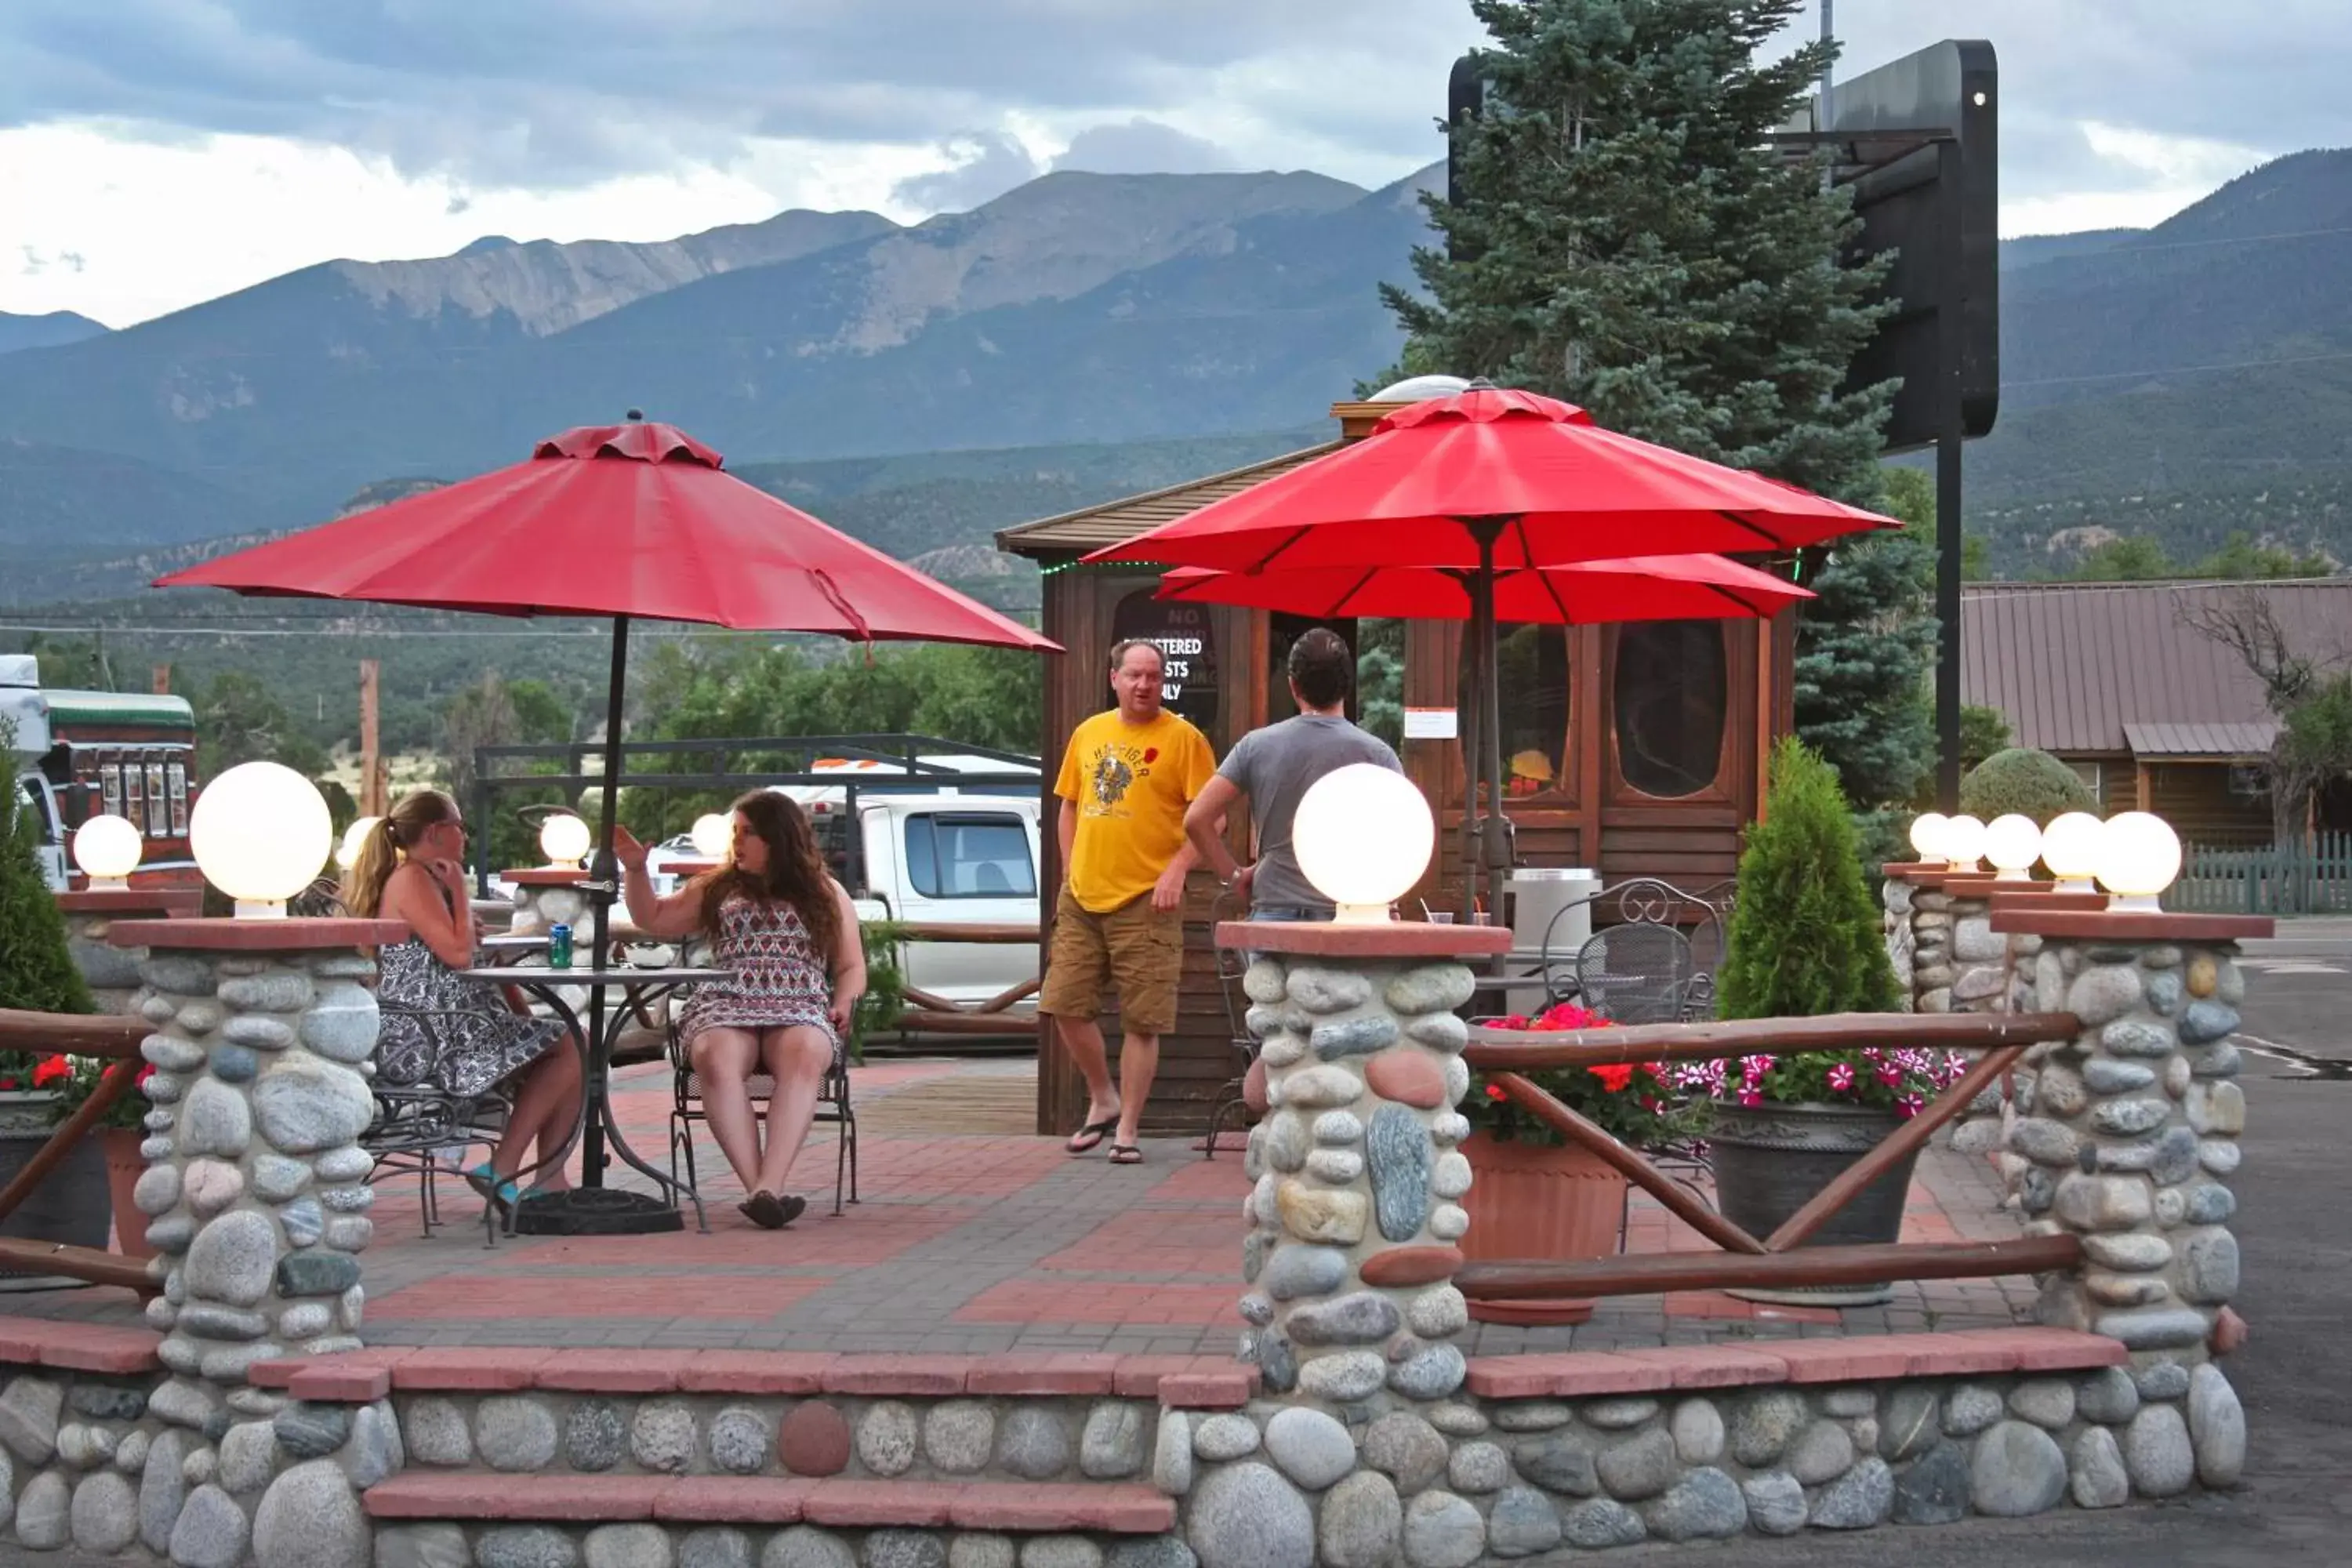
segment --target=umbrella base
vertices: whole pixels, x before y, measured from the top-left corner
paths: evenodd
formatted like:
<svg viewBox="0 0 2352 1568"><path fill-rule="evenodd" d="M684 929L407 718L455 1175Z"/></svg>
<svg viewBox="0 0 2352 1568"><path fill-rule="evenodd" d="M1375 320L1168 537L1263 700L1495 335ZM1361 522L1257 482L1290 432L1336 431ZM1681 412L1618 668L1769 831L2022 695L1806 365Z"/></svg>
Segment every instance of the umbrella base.
<svg viewBox="0 0 2352 1568"><path fill-rule="evenodd" d="M601 1188L577 1188L528 1198L518 1206L513 1225L517 1234L567 1236L644 1234L683 1231L682 1211L658 1197L639 1192Z"/></svg>

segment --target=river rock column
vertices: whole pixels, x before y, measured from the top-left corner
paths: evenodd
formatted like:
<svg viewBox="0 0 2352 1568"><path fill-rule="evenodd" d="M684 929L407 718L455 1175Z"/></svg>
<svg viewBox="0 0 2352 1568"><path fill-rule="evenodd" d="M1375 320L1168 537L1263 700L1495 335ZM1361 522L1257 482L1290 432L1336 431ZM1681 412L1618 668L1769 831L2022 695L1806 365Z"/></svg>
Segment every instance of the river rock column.
<svg viewBox="0 0 2352 1568"><path fill-rule="evenodd" d="M590 909L586 894L581 889L588 875L585 871L555 868L540 868L504 871L500 877L512 887L516 912L509 928L513 934L543 934L553 923L568 923L574 928L575 942L584 949Z"/></svg>
<svg viewBox="0 0 2352 1568"><path fill-rule="evenodd" d="M196 914L201 904L201 889L92 889L58 894L55 899L66 922L69 956L89 989L99 1012L117 1015L134 1012L142 981L138 969L141 950L133 941L116 944L110 936L116 923Z"/></svg>
<svg viewBox="0 0 2352 1568"><path fill-rule="evenodd" d="M1449 1282L1462 1264L1470 1167L1456 1147L1470 1129L1454 1107L1467 1090L1466 1027L1454 1012L1473 993L1464 952L1507 943L1505 931L1394 923L1369 926L1251 924L1235 931L1258 954L1244 975L1249 1027L1259 1039L1269 1114L1253 1130L1244 1164L1255 1179L1244 1258L1244 1354L1257 1363L1267 1392L1341 1404L1366 1400L1384 1389L1411 1400L1442 1400L1459 1388L1465 1363L1453 1339L1467 1323L1465 1302Z"/></svg>
<svg viewBox="0 0 2352 1568"><path fill-rule="evenodd" d="M176 1561L236 1559L227 1543L249 1539L256 1560L274 1564L305 1542L310 1568L366 1561L368 1536L356 1493L399 1466L390 1412L299 1405L248 1383L248 1369L266 1360L357 1349L364 1300L359 1256L371 1239L372 1157L355 1142L375 1113L371 1086L378 1024L371 950L404 937L401 921L289 919L276 921L165 920L114 928L110 941L146 943L137 1012L153 1026L141 1050L155 1070L146 1082L146 1168L136 1189L163 1292L146 1306L171 1377L152 1393L148 1412L162 1424L142 1478L140 1524L148 1547Z"/></svg>
<svg viewBox="0 0 2352 1568"><path fill-rule="evenodd" d="M2074 1013L2083 1030L2074 1040L2033 1047L2040 1058L2031 1112L2011 1125L2009 1150L2029 1163L2021 1194L2033 1233L2079 1235L2084 1256L2078 1272L2044 1277L2037 1314L2044 1323L2107 1334L2132 1351L2134 1382L2142 1403L2122 1446L2136 1491L2159 1497L2186 1489L2192 1475L2210 1487L2233 1485L2243 1464L2244 1418L2238 1400L2212 1357L2232 1348L2242 1327L2228 1307L2240 1281L2240 1248L2229 1226L2237 1205L2227 1178L2239 1167L2245 1111L2234 1033L2245 984L2236 942L2272 934L2267 918L2011 910L1994 916L1997 928L2045 939L2034 962L2036 1009Z"/></svg>

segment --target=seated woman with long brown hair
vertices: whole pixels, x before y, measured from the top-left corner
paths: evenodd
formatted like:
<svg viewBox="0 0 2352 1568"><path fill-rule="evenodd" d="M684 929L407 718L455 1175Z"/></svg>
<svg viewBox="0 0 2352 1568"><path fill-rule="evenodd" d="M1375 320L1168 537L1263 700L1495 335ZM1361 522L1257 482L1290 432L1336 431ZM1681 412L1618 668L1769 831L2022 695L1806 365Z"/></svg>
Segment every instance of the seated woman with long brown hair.
<svg viewBox="0 0 2352 1568"><path fill-rule="evenodd" d="M467 830L455 799L435 789L405 795L364 837L338 896L350 915L402 920L413 934L378 952L378 996L425 1016L389 1009L382 1017L376 1059L378 1081L397 1087L428 1082L453 1097L472 1098L511 1078L520 1077L506 1130L487 1161L464 1173L468 1184L498 1207L510 1211L520 1197L515 1180L527 1148L537 1142L539 1161L547 1161L571 1133L578 1113L581 1081L578 1058L562 1024L517 1011L495 987L457 972L472 965L478 933L463 868ZM561 1169L547 1172L538 1187L556 1191L567 1183Z"/></svg>
<svg viewBox="0 0 2352 1568"><path fill-rule="evenodd" d="M697 985L682 1014L678 1031L700 1081L708 1123L748 1195L739 1207L759 1226L779 1229L805 1210L806 1199L782 1192L812 1124L824 1078L843 1060L852 1014L866 986L866 965L856 913L846 891L829 875L807 817L791 796L758 790L735 801L728 860L667 896L656 896L646 868L646 847L619 827L614 848L624 868L626 907L633 923L655 937L681 937L699 931L712 944L714 964L734 972L731 980ZM762 1069L775 1079L763 1149L747 1085Z"/></svg>

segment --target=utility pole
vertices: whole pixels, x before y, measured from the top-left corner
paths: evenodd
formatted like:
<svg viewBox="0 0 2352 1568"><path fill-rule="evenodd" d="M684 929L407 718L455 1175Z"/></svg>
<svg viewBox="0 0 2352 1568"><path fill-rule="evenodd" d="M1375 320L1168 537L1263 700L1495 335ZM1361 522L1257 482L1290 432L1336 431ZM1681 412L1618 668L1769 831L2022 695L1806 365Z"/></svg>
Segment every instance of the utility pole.
<svg viewBox="0 0 2352 1568"><path fill-rule="evenodd" d="M372 658L360 660L361 731L361 784L358 806L362 816L383 816L387 807L383 777L379 755L379 660Z"/></svg>
<svg viewBox="0 0 2352 1568"><path fill-rule="evenodd" d="M152 695L166 695L170 693L172 667L167 663L157 663L151 668L151 685Z"/></svg>

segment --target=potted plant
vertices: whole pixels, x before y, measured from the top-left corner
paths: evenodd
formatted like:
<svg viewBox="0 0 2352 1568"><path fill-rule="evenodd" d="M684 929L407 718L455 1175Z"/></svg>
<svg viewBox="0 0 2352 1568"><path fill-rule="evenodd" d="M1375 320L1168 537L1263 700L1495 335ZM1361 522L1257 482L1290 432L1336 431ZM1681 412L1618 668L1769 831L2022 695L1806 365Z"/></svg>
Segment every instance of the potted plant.
<svg viewBox="0 0 2352 1568"><path fill-rule="evenodd" d="M11 728L0 722L0 1007L38 1012L87 1014L95 1010L87 986L70 960L64 921L40 870L33 817L21 809ZM0 1223L0 1235L97 1247L106 1244L109 1215L103 1169L96 1142L86 1139L68 1153ZM44 1067L45 1058L13 1049L0 1049L0 1189L5 1189L49 1139L57 1068ZM38 1288L50 1280L0 1269L0 1288Z"/></svg>
<svg viewBox="0 0 2352 1568"><path fill-rule="evenodd" d="M155 1251L145 1240L146 1216L137 1207L131 1196L146 1163L141 1151L147 1101L136 1086L115 1100L94 1124L91 1134L102 1158L117 1253L144 1259ZM53 1122L61 1122L70 1118L92 1094L110 1063L106 1058L72 1055L47 1057L36 1070L35 1081L51 1093L47 1111ZM142 1086L154 1070L152 1064L142 1063L135 1084Z"/></svg>
<svg viewBox="0 0 2352 1568"><path fill-rule="evenodd" d="M1895 1010L1896 984L1883 945L1881 917L1867 890L1854 824L1831 765L1793 738L1775 749L1765 817L1751 828L1740 862L1726 961L1718 984L1718 1016L1731 1020ZM1674 1071L1678 1088L1708 1096L1708 1142L1720 1211L1754 1236L1766 1237L1964 1070L1964 1059L1951 1054L1870 1046L1684 1065ZM1898 1237L1915 1156L1890 1169L1811 1237L1808 1245L1894 1243ZM1870 1304L1888 1299L1890 1284L1850 1288L1733 1291L1748 1300L1824 1305Z"/></svg>
<svg viewBox="0 0 2352 1568"><path fill-rule="evenodd" d="M1466 1257L1484 1259L1538 1258L1559 1260L1610 1256L1620 1245L1627 1183L1617 1170L1516 1104L1500 1086L1477 1074L1461 1109L1474 1129L1460 1147L1472 1167L1473 1184L1464 1202L1473 1222L1461 1245ZM1657 1150L1687 1134L1695 1123L1695 1107L1666 1079L1661 1064L1622 1064L1526 1072L1521 1075L1630 1147ZM1472 1304L1472 1316L1485 1321L1553 1325L1585 1321L1594 1310L1590 1300L1560 1299ZM1485 1021L1486 1027L1511 1030L1574 1030L1607 1027L1610 1021L1572 1003L1561 1003L1532 1018L1517 1015Z"/></svg>

